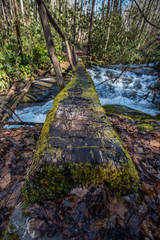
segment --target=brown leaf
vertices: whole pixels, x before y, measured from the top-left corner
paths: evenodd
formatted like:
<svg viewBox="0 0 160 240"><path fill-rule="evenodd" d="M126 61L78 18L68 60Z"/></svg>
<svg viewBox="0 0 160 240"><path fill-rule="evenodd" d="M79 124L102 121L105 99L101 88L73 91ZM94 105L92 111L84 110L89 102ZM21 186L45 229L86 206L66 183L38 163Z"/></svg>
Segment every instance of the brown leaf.
<svg viewBox="0 0 160 240"><path fill-rule="evenodd" d="M150 141L150 145L154 147L160 147L160 139L156 140L154 140ZM158 142L158 140L159 140L159 141Z"/></svg>

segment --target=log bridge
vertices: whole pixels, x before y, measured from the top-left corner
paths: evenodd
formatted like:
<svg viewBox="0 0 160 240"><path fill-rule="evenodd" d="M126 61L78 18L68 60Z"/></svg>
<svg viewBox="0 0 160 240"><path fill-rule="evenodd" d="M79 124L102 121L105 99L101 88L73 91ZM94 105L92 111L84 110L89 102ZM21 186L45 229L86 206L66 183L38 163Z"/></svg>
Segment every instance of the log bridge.
<svg viewBox="0 0 160 240"><path fill-rule="evenodd" d="M55 199L64 196L68 193L75 187L86 184L105 184L118 194L121 195L137 190L139 181L138 174L132 161L126 150L125 150L121 141L110 125L110 124L101 105L92 79L79 59L77 69L73 78L63 90L56 97L52 108L48 113L37 145L37 149L29 171L27 177L27 181L24 192L28 202L32 202L41 201L47 199Z"/></svg>

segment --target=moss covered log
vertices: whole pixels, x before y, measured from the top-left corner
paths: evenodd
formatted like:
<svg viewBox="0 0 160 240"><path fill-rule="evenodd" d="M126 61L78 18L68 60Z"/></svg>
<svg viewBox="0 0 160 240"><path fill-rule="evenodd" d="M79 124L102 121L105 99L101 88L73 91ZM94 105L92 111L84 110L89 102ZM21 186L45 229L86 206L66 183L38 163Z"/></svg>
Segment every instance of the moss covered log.
<svg viewBox="0 0 160 240"><path fill-rule="evenodd" d="M92 80L90 76L86 71L83 65L79 62L76 72L73 78L65 88L58 94L50 111L49 111L41 133L36 152L29 172L27 177L27 181L25 189L26 201L33 202L48 199L54 199L65 195L73 188L81 184L92 183L99 184L103 183L108 185L119 194L125 194L136 190L138 186L138 175L134 165L130 157L127 152L123 147L121 141L111 127L102 108Z"/></svg>

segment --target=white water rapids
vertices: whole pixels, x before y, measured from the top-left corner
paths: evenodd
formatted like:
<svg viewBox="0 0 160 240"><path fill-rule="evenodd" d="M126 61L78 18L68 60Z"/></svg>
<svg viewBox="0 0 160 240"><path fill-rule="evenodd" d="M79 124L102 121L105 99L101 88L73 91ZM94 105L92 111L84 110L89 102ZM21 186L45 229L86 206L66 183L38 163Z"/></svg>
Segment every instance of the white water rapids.
<svg viewBox="0 0 160 240"><path fill-rule="evenodd" d="M96 88L98 94L102 105L109 104L117 104L122 105L133 108L133 109L140 110L151 115L156 115L160 113L160 97L157 96L154 103L151 102L152 94L148 95L150 96L147 100L143 97L148 93L148 91L154 87L157 81L158 74L150 68L144 67L144 65L135 65L131 67L137 67L137 69L133 71L124 73L122 76L113 83L110 79L111 77L116 76L121 73L124 66L120 65L116 66L112 66L108 68L105 68L93 66L92 68L87 70L91 76L95 84ZM48 102L38 103L30 105L27 107L16 110L16 114L20 117L22 121L29 122L44 122L46 117L47 112L51 109L54 100L49 100ZM105 82L98 86L97 85L105 80ZM139 70L138 67L142 67Z"/></svg>
<svg viewBox="0 0 160 240"><path fill-rule="evenodd" d="M154 103L152 103L153 94L151 92L145 100L145 95L156 85L158 76L157 72L148 67L144 67L144 65L132 65L135 69L129 72L123 73L121 77L114 82L113 76L117 76L121 73L124 66L118 65L108 68L92 67L92 69L88 69L88 72L91 76L95 84L96 88L100 101L102 105L109 104L116 104L126 106L134 109L139 110L154 116L160 113L160 96L157 96ZM104 81L105 81L102 85L97 85ZM141 67L141 69L138 68Z"/></svg>

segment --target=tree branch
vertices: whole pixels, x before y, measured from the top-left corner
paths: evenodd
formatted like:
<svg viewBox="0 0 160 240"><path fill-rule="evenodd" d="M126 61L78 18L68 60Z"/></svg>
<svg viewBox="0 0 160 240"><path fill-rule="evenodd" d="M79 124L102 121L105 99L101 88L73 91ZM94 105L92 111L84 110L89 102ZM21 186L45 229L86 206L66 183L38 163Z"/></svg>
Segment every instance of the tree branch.
<svg viewBox="0 0 160 240"><path fill-rule="evenodd" d="M160 29L160 27L156 25L149 21L145 15L144 14L137 2L138 1L134 0L135 3L140 13L147 23L154 27L158 29Z"/></svg>

